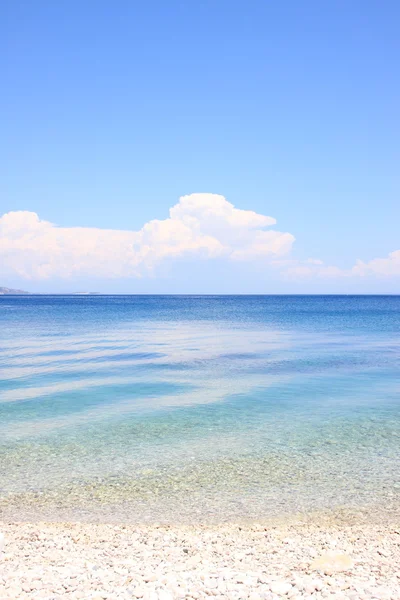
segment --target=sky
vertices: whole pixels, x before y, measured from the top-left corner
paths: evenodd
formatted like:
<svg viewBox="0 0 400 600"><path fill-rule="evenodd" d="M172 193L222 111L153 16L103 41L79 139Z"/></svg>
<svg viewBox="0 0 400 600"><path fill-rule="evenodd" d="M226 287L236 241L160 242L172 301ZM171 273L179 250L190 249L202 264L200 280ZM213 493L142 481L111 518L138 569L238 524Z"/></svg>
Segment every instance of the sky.
<svg viewBox="0 0 400 600"><path fill-rule="evenodd" d="M266 0L106 0L6 0L0 3L0 129L0 285L38 292L173 293L400 293L400 114L400 38L398 34L400 7L398 0L283 0L278 2Z"/></svg>

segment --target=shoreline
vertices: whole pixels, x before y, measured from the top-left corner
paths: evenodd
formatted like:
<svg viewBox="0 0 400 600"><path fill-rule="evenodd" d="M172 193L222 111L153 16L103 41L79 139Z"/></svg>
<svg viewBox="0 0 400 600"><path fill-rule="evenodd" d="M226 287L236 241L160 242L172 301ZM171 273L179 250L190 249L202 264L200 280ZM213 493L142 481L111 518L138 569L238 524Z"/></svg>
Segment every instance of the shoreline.
<svg viewBox="0 0 400 600"><path fill-rule="evenodd" d="M242 498L233 508L228 504L219 505L213 502L214 498L171 496L158 497L145 501L132 498L123 501L107 502L92 498L90 502L73 503L71 498L61 495L50 497L38 494L20 494L0 497L0 522L39 523L67 523L123 525L134 527L143 525L151 527L155 523L161 526L174 526L178 523L188 527L216 527L233 524L240 524L247 527L261 522L269 526L303 525L334 526L341 527L371 525L388 527L400 525L400 501L399 497L376 498L375 503L361 504L341 504L311 509L302 505L279 506L273 511L269 511L270 503L261 508L248 497L246 504Z"/></svg>
<svg viewBox="0 0 400 600"><path fill-rule="evenodd" d="M346 524L338 519L323 519L321 514L321 520L265 522L242 524L234 523L199 525L126 524L18 522L0 522L0 530L6 538L0 561L0 600L35 599L109 600L124 599L163 600L213 598L261 600L278 600L282 598L346 600L400 600L400 520L379 524L364 522Z"/></svg>

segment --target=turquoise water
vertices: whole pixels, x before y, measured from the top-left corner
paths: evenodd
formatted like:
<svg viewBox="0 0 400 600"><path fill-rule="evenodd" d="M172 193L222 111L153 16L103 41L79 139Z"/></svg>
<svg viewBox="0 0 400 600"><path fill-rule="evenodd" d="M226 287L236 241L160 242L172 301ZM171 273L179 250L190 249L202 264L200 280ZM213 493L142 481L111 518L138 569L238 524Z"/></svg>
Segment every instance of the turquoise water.
<svg viewBox="0 0 400 600"><path fill-rule="evenodd" d="M400 491L400 379L399 370L400 296L367 296L8 296L0 297L0 509L5 517L28 518L152 521L221 521L340 509L387 513L397 511Z"/></svg>

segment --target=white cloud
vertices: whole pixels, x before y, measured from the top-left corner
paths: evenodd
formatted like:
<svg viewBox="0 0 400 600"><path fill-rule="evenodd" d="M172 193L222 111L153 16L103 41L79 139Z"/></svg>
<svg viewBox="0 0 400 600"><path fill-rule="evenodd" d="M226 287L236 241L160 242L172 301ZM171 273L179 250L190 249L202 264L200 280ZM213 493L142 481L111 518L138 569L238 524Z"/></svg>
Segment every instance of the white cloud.
<svg viewBox="0 0 400 600"><path fill-rule="evenodd" d="M322 261L314 259L309 259L305 261L286 261L287 265L283 272L284 277L288 279L321 278L338 278L351 277L355 278L362 277L387 277L400 276L400 249L391 253L386 258L376 258L366 263L358 259L355 265L349 269L341 269L336 266L325 266Z"/></svg>
<svg viewBox="0 0 400 600"><path fill-rule="evenodd" d="M224 257L231 260L274 259L289 253L295 238L290 234L272 230L265 231L265 228L276 223L275 219L246 210L237 209L222 196L214 194L191 194L180 198L180 202L171 208L169 218L162 220L153 220L147 223L138 231L130 231L75 227L64 228L40 219L36 213L25 211L8 212L0 218L0 259L3 268L26 278L38 279L56 277L90 276L107 278L138 277L153 271L158 264L167 258L177 258L187 255L192 255L205 258Z"/></svg>
<svg viewBox="0 0 400 600"><path fill-rule="evenodd" d="M322 279L400 276L400 249L383 258L377 258L367 262L359 260L349 269L326 265L320 259L312 258L301 261L289 256L295 237L291 234L267 228L276 223L274 218L246 210L237 209L220 194L191 194L180 198L179 202L171 208L167 219L150 221L137 231L74 227L60 227L39 218L36 213L25 211L8 212L0 218L0 267L2 273L9 273L32 279L86 277L111 278L141 277L153 273L164 260L191 256L205 259L222 258L232 261L258 261L279 271L284 279L297 280L316 278Z"/></svg>
<svg viewBox="0 0 400 600"><path fill-rule="evenodd" d="M396 250L388 255L386 258L377 258L365 263L359 259L352 269L352 274L362 276L374 275L384 277L388 277L400 275L400 250Z"/></svg>

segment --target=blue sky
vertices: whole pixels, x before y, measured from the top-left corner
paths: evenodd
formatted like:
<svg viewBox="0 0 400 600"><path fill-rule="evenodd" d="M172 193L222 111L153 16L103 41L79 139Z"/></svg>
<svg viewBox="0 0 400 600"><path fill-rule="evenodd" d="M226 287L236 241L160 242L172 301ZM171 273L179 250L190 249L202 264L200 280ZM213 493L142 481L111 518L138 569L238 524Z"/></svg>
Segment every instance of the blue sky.
<svg viewBox="0 0 400 600"><path fill-rule="evenodd" d="M400 255L389 255L399 250L400 132L400 42L398 31L400 4L394 1L283 1L251 0L147 1L8 0L0 4L0 68L2 72L0 170L0 215L11 213L0 228L1 285L20 286L33 291L73 291L80 288L109 292L214 293L400 292ZM237 213L232 226L232 207L276 218L277 225L248 227L248 213ZM265 230L286 233L294 238L289 248L285 237L277 251L262 237ZM179 224L164 241L170 208L179 203ZM161 231L142 233L143 225L158 220L164 223ZM131 237L104 234L109 230L133 232ZM190 200L180 203L179 198L198 193L210 194ZM224 214L224 224L215 215ZM188 214L192 220L187 233Z"/></svg>

